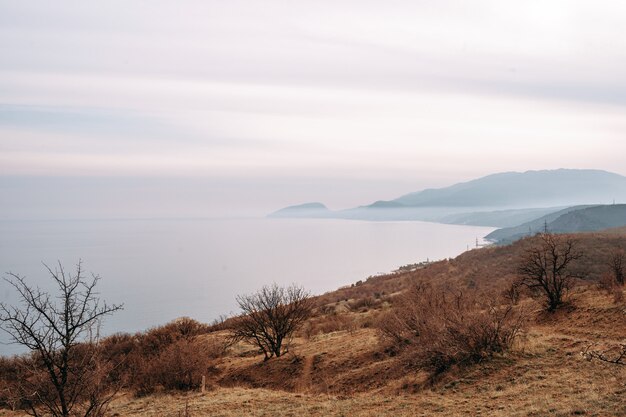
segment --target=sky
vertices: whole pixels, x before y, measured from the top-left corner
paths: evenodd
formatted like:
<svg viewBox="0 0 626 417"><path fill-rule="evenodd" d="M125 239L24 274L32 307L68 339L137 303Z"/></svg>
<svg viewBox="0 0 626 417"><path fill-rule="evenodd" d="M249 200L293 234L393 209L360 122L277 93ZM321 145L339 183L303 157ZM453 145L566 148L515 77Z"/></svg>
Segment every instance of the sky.
<svg viewBox="0 0 626 417"><path fill-rule="evenodd" d="M111 0L105 1L0 1L0 191L11 204L1 204L0 218L152 217L261 215L286 205L318 200L337 210L428 188L445 186L497 172L563 168L602 169L626 175L626 1L538 1L341 1L207 1Z"/></svg>

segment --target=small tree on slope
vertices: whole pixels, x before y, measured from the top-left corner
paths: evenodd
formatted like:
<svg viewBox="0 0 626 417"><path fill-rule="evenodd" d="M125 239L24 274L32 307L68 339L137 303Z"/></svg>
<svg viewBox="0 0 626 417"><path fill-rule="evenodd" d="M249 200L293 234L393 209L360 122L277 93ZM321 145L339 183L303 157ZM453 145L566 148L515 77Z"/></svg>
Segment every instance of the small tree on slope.
<svg viewBox="0 0 626 417"><path fill-rule="evenodd" d="M285 288L274 284L270 286L265 286L253 294L237 296L237 301L243 314L236 318L231 330L231 342L243 340L257 346L264 355L264 361L274 356L279 357L287 351L289 342L295 331L310 317L312 310L312 304L309 293L301 287L294 285Z"/></svg>
<svg viewBox="0 0 626 417"><path fill-rule="evenodd" d="M548 311L553 312L563 304L564 298L571 286L576 275L572 271L572 266L583 257L583 252L576 249L575 243L571 238L567 238L548 233L544 233L539 236L539 242L526 251L518 267L519 285L525 286L543 298Z"/></svg>

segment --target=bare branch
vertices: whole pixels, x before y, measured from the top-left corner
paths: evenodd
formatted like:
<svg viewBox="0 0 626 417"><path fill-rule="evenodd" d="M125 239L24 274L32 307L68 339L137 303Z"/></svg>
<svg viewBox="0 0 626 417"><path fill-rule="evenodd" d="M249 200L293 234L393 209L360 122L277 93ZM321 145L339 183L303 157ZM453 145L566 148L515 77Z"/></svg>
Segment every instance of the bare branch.
<svg viewBox="0 0 626 417"><path fill-rule="evenodd" d="M564 298L571 287L573 280L578 277L571 270L571 265L583 257L583 253L577 250L575 242L571 239L547 233L539 235L539 244L528 249L518 265L518 274L520 278L516 285L524 286L533 291L539 293L543 297L548 311L554 311L563 304Z"/></svg>
<svg viewBox="0 0 626 417"><path fill-rule="evenodd" d="M60 262L54 270L44 263L44 266L57 286L58 293L55 298L38 288L30 286L21 275L9 272L4 279L17 291L21 306L8 306L0 303L0 328L10 335L13 342L24 346L31 350L32 354L26 374L20 381L22 399L27 405L32 415L40 415L48 413L53 416L93 416L107 404L110 390L103 385L107 377L103 372L96 341L84 339L86 333L105 316L122 309L122 305L101 305L94 289L100 277L93 275L91 281L84 277L80 260L74 274L67 274Z"/></svg>
<svg viewBox="0 0 626 417"><path fill-rule="evenodd" d="M253 294L237 296L237 301L243 313L240 317L235 318L231 333L231 342L244 340L257 346L264 355L265 360L274 356L279 357L288 349L289 341L297 329L310 317L312 310L312 305L309 294L301 287L293 285L286 288L274 284L270 286L265 286Z"/></svg>
<svg viewBox="0 0 626 417"><path fill-rule="evenodd" d="M606 350L592 350L590 345L581 353L583 357L590 361L594 359L613 364L615 365L626 366L626 344L623 344L618 347Z"/></svg>

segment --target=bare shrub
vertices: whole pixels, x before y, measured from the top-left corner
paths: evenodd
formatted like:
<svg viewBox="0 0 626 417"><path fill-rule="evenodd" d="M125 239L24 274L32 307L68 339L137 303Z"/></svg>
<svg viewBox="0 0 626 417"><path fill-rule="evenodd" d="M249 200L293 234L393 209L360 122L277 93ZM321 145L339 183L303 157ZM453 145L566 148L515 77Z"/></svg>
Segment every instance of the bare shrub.
<svg viewBox="0 0 626 417"><path fill-rule="evenodd" d="M521 297L521 286L519 282L515 281L506 286L502 292L502 296L505 300L511 304L516 305L518 304Z"/></svg>
<svg viewBox="0 0 626 417"><path fill-rule="evenodd" d="M614 346L610 348L601 350L597 349L592 349L592 346L589 346L581 353L583 357L590 361L595 359L597 360L615 365L626 366L626 344L621 344L623 345Z"/></svg>
<svg viewBox="0 0 626 417"><path fill-rule="evenodd" d="M520 309L514 308L510 303L499 305L469 290L464 291L454 291L415 283L398 301L395 306L380 320L378 325L382 335L388 342L388 351L395 354L402 352L409 355L418 366L438 374L456 364L460 365L479 362L496 354L508 351L523 327L524 317Z"/></svg>
<svg viewBox="0 0 626 417"><path fill-rule="evenodd" d="M199 336L206 334L207 326L187 317L183 317L166 324L132 336L123 334L114 335L102 341L109 355L124 357L123 367L113 371L112 375L122 381L139 396L146 395L159 390L187 390L197 388L201 378L209 367L212 359L220 355L222 351L221 347L203 340L199 340Z"/></svg>
<svg viewBox="0 0 626 417"><path fill-rule="evenodd" d="M290 340L294 333L312 314L313 304L308 293L301 287L294 285L285 288L274 284L270 286L265 286L253 294L237 296L237 301L243 313L234 319L231 330L231 342L245 341L257 346L264 355L264 361L274 356L278 357L287 351Z"/></svg>
<svg viewBox="0 0 626 417"><path fill-rule="evenodd" d="M208 329L206 330L211 332L225 330L229 328L229 316L227 315L222 314L213 320L207 328Z"/></svg>
<svg viewBox="0 0 626 417"><path fill-rule="evenodd" d="M336 314L336 310L335 306L328 304L324 304L326 305L323 305L318 308L318 313L323 315L327 315Z"/></svg>
<svg viewBox="0 0 626 417"><path fill-rule="evenodd" d="M611 255L609 265L614 280L618 285L623 286L625 282L625 275L624 270L625 260L626 256L623 250L615 250Z"/></svg>
<svg viewBox="0 0 626 417"><path fill-rule="evenodd" d="M0 356L0 408L10 408L11 410L15 410L21 408L22 402L17 390L17 385L16 383L22 376L19 371L18 361L22 359L18 357L7 358Z"/></svg>
<svg viewBox="0 0 626 417"><path fill-rule="evenodd" d="M311 320L310 325L307 330L307 334L309 338L312 336L320 334L326 334L334 332L343 331L353 332L357 329L358 325L350 314L334 314Z"/></svg>
<svg viewBox="0 0 626 417"><path fill-rule="evenodd" d="M207 333L208 326L193 319L188 317L181 317L164 326L167 328L172 328L173 331L177 333L183 338L188 338L196 336L202 334Z"/></svg>
<svg viewBox="0 0 626 417"><path fill-rule="evenodd" d="M370 309L375 308L381 305L382 301L378 298L376 299L371 296L368 296L354 300L348 301L348 305L351 311L360 312L365 312Z"/></svg>
<svg viewBox="0 0 626 417"><path fill-rule="evenodd" d="M13 387L26 409L31 415L72 416L99 416L104 412L115 388L109 382L108 373L114 365L103 359L97 343L97 328L102 318L119 310L122 306L108 305L100 301L94 289L100 277L92 275L91 279L85 277L79 261L75 274L66 274L60 263L55 270L45 266L57 288L57 294L52 295L28 284L23 277L11 272L6 280L18 293L22 307L0 305L0 327L8 333L14 342L30 349L31 356L18 362L20 376Z"/></svg>
<svg viewBox="0 0 626 417"><path fill-rule="evenodd" d="M151 355L158 354L170 345L183 338L189 339L207 332L208 328L207 326L187 317L182 317L164 325L152 328L142 334L138 335L138 346L144 355Z"/></svg>
<svg viewBox="0 0 626 417"><path fill-rule="evenodd" d="M526 251L518 265L519 284L524 286L543 299L547 311L552 312L562 305L565 297L577 276L572 271L572 265L583 257L583 253L577 250L575 243L572 239L548 233L544 233L539 236L539 242Z"/></svg>
<svg viewBox="0 0 626 417"><path fill-rule="evenodd" d="M183 338L168 346L154 358L144 358L135 386L138 395L147 395L160 389L169 390L178 390L182 391L196 389L200 387L202 376L207 374L211 360L215 355L207 345L198 341Z"/></svg>

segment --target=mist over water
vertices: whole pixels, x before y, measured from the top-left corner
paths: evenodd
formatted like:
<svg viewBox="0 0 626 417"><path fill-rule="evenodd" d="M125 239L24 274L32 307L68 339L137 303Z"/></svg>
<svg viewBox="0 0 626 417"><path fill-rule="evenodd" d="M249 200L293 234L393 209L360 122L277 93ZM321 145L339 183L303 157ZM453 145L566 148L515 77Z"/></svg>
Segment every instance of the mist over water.
<svg viewBox="0 0 626 417"><path fill-rule="evenodd" d="M84 270L103 277L98 286L101 298L110 303L124 303L124 310L107 318L102 331L107 334L119 331L141 331L185 315L207 323L222 314L236 312L235 295L251 292L266 284L274 282L281 284L298 283L316 295L379 273L387 272L409 263L455 256L473 245L494 228L447 225L421 222L374 222L328 219L258 219L19 221L0 221L0 272L12 271L26 277L28 282L49 290L51 281L41 262L54 267L59 260L68 272L73 272L78 259L82 259ZM0 284L0 301L11 303L16 301L14 293L3 280ZM0 344L0 353L8 354L17 352L18 346ZM3 333L0 340L7 341Z"/></svg>

